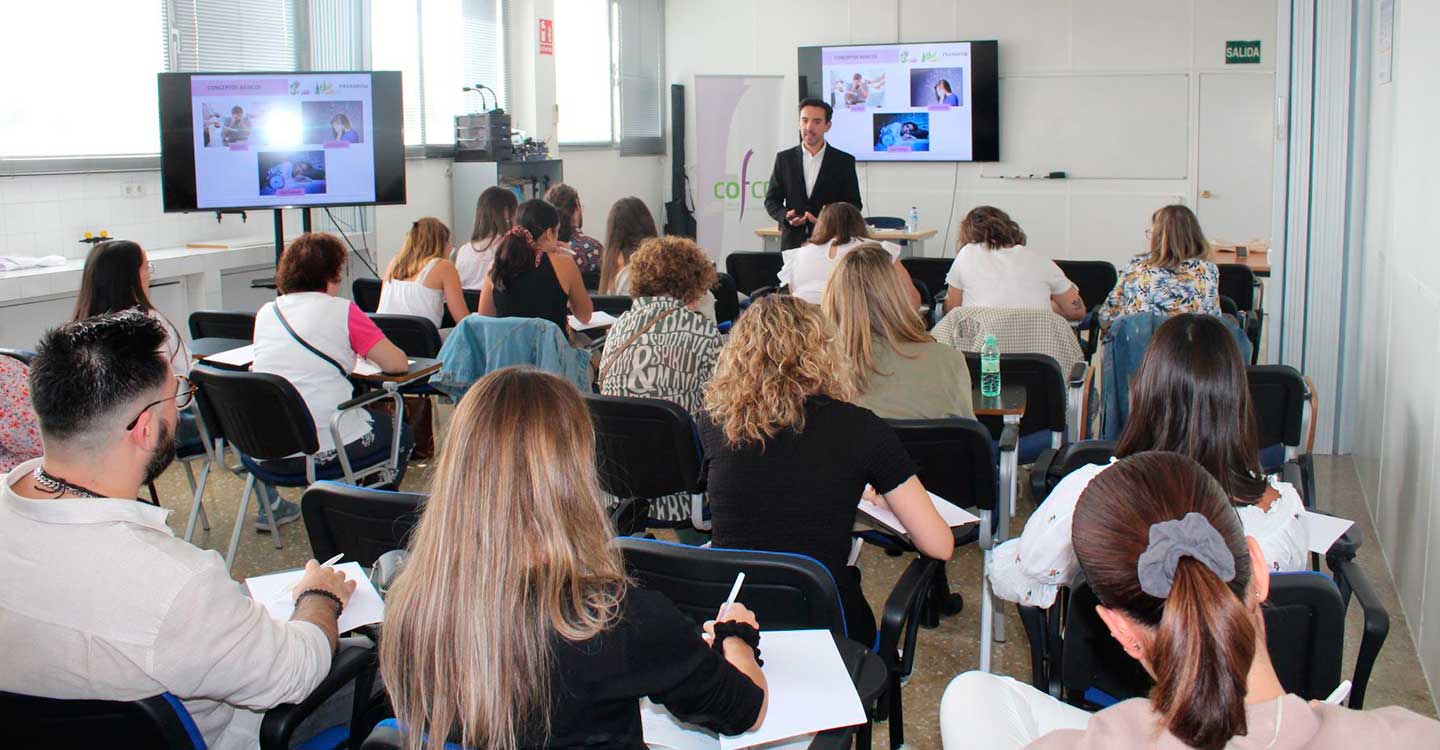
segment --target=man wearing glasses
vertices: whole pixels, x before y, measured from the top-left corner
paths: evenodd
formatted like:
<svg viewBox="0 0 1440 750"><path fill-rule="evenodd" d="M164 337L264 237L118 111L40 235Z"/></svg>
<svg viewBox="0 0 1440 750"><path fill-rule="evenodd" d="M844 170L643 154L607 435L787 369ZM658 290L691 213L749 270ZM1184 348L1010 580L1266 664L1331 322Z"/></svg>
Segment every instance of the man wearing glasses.
<svg viewBox="0 0 1440 750"><path fill-rule="evenodd" d="M169 511L136 501L141 486L161 473L173 458L177 410L193 397L194 389L181 377L179 389L161 350L167 334L162 324L136 309L76 321L45 333L31 366L30 385L45 455L16 467L0 487L0 653L5 653L0 690L50 698L134 700L168 692L182 700L211 748L254 748L262 710L307 697L327 674L337 641L337 620L354 587L341 573L311 561L295 591L297 606L290 622L276 622L232 580L220 555L177 540L165 522Z"/></svg>

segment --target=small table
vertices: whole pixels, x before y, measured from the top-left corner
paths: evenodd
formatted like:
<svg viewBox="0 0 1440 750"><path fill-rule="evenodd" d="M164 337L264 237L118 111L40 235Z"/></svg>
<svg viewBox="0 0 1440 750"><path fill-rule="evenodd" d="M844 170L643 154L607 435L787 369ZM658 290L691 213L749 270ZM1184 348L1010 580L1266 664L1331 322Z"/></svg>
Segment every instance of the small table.
<svg viewBox="0 0 1440 750"><path fill-rule="evenodd" d="M1249 267L1254 274L1259 277L1269 277L1271 273L1271 268L1268 249L1250 249L1245 258L1240 258L1233 247L1214 247L1211 254L1213 262L1220 264L1240 264Z"/></svg>
<svg viewBox="0 0 1440 750"><path fill-rule="evenodd" d="M885 229L869 227L868 232L872 240L893 242L906 241L906 245L902 247L901 257L926 257L924 251L924 242L938 235L938 230L932 229L911 232L907 230ZM764 251L769 252L780 252L780 231L778 227L766 227L755 230L755 234L764 240Z"/></svg>
<svg viewBox="0 0 1440 750"><path fill-rule="evenodd" d="M1025 411L1026 405L1026 389L1022 385L1003 384L999 396L993 397L985 397L981 395L981 389L977 387L972 388L972 404L976 416L1001 416L1005 424L1018 424Z"/></svg>
<svg viewBox="0 0 1440 750"><path fill-rule="evenodd" d="M416 357L408 359L409 367L405 373L389 374L382 372L370 374L361 374L351 373L350 378L369 383L379 385L386 390L394 390L431 376L441 368L441 362L437 359ZM251 342L222 339L200 339L194 343L207 342L207 349L213 345L218 346L218 342L229 342L239 346L231 346L215 351L208 351L202 354L196 351L195 358L204 362L211 357L252 346ZM237 361L214 365L230 369L249 370L254 361Z"/></svg>

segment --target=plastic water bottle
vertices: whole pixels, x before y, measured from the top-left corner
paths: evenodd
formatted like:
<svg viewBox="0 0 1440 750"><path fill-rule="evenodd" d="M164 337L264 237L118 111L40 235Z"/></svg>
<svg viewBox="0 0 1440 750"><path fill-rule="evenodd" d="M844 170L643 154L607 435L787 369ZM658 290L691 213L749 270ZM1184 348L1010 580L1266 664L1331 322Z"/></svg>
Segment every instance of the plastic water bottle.
<svg viewBox="0 0 1440 750"><path fill-rule="evenodd" d="M1001 389L1000 352L994 335L987 334L980 351L981 373L981 396L987 398L999 396Z"/></svg>
<svg viewBox="0 0 1440 750"><path fill-rule="evenodd" d="M909 211L907 222L907 231L913 233L918 231L919 219L918 207L912 206Z"/></svg>

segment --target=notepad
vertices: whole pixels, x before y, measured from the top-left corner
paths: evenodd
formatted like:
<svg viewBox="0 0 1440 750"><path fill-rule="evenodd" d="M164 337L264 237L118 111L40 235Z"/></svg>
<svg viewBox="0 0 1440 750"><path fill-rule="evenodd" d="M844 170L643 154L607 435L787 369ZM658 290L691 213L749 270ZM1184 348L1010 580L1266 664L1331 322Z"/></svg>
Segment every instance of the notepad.
<svg viewBox="0 0 1440 750"><path fill-rule="evenodd" d="M348 562L332 566L345 574L346 578L357 583L356 588L339 618L339 632L343 633L364 626L381 622L384 614L384 603L362 567L356 562ZM304 574L303 568L279 573L247 578L245 584L252 598L263 605L274 619L287 622L293 615L295 605L289 594Z"/></svg>
<svg viewBox="0 0 1440 750"><path fill-rule="evenodd" d="M216 364L237 368L248 368L254 360L254 345L250 344L204 357L202 361L207 363Z"/></svg>
<svg viewBox="0 0 1440 750"><path fill-rule="evenodd" d="M567 320L572 330L581 331L610 326L617 322L617 319L608 313L601 311L596 311L592 313L589 323L582 323L573 315L568 316Z"/></svg>
<svg viewBox="0 0 1440 750"><path fill-rule="evenodd" d="M900 535L908 535L908 531L900 520L891 510L883 508L868 500L861 498L858 508L867 521L871 521L887 530ZM931 493L926 492L940 517L952 528L979 522L979 517Z"/></svg>
<svg viewBox="0 0 1440 750"><path fill-rule="evenodd" d="M383 371L381 367L367 358L361 357L356 360L356 362L351 374L358 376L368 376L381 375ZM415 365L415 360L409 358L406 363L410 366Z"/></svg>
<svg viewBox="0 0 1440 750"><path fill-rule="evenodd" d="M675 750L736 750L742 748L762 748L766 750L797 750L808 746L813 733L864 723L866 719L864 708L830 632L826 630L799 630L795 631L764 631L760 637L769 702L764 722L758 729L735 736L719 736L705 729L681 722L662 708L642 700L641 709L645 740L648 745Z"/></svg>
<svg viewBox="0 0 1440 750"><path fill-rule="evenodd" d="M1306 510L1302 510L1302 520L1305 526L1308 538L1309 551L1320 554L1326 554L1332 545L1353 525L1354 521L1324 514L1316 513Z"/></svg>

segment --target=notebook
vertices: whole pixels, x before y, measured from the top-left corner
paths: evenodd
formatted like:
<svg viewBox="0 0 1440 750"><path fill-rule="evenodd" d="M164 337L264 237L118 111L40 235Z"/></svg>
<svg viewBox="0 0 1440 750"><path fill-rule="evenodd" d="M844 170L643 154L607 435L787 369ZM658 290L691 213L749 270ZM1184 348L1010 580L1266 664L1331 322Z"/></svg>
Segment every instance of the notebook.
<svg viewBox="0 0 1440 750"><path fill-rule="evenodd" d="M582 323L573 315L568 316L567 320L572 330L581 331L610 326L617 322L617 319L608 313L601 311L594 311L591 316L589 323Z"/></svg>
<svg viewBox="0 0 1440 750"><path fill-rule="evenodd" d="M345 574L346 578L357 583L356 588L339 618L339 632L344 633L363 626L382 622L384 614L384 604L372 582L357 562L348 562L332 566ZM264 606L273 619L287 622L293 614L295 606L290 592L304 574L303 568L284 572L248 578L244 582L252 598Z"/></svg>

